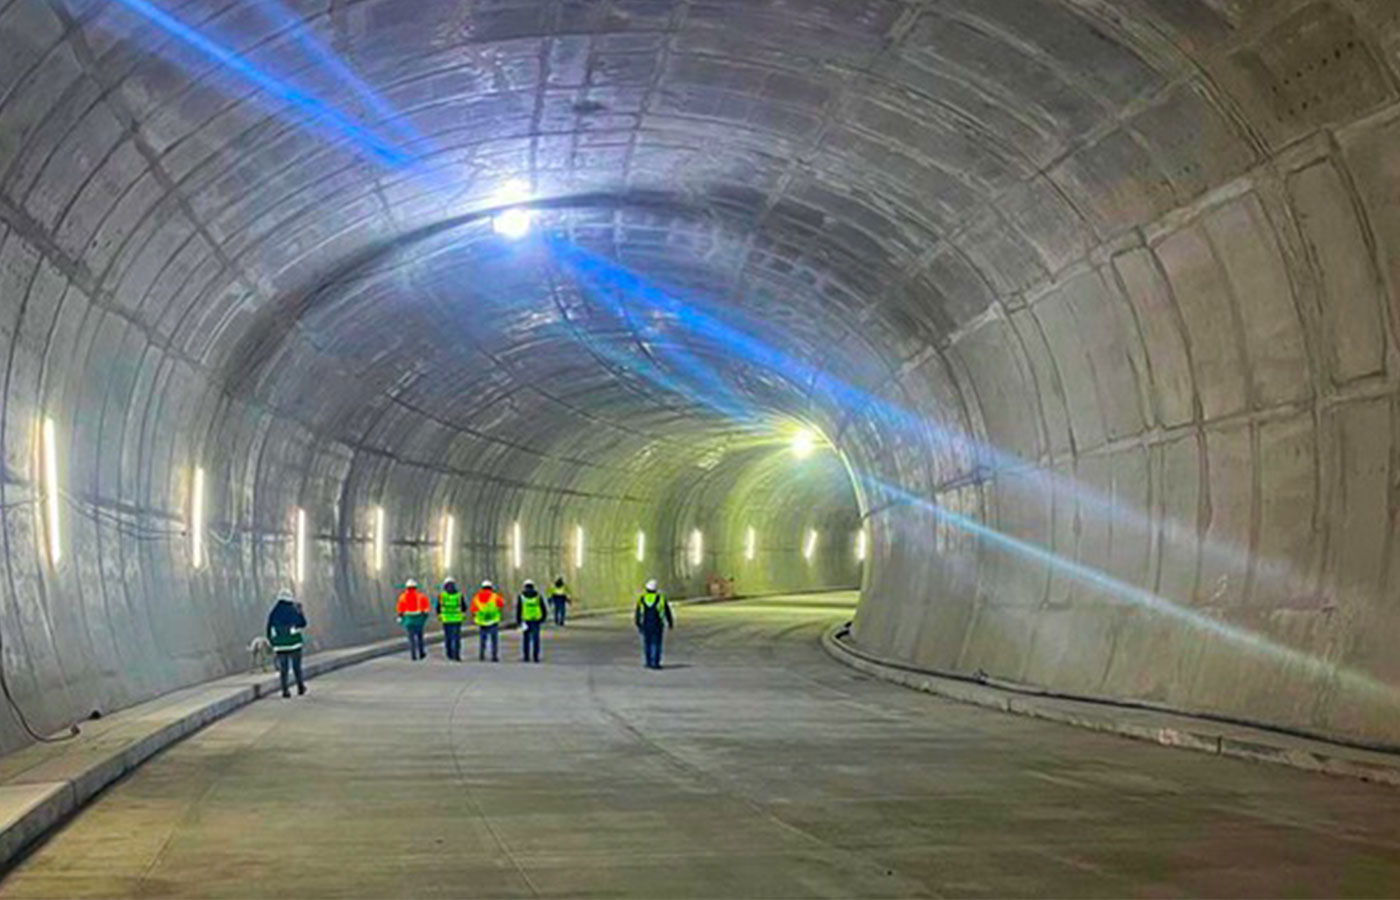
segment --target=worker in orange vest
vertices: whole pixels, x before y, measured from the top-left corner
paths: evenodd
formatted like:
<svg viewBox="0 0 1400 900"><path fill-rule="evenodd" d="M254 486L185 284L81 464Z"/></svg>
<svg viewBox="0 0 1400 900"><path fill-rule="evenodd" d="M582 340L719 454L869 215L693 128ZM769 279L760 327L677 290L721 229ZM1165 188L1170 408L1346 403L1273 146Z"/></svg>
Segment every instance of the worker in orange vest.
<svg viewBox="0 0 1400 900"><path fill-rule="evenodd" d="M493 583L489 580L482 582L480 589L474 594L470 602L469 610L479 633L479 660L484 660L488 641L491 646L492 662L499 662L499 631L504 605L504 598L495 591Z"/></svg>
<svg viewBox="0 0 1400 900"><path fill-rule="evenodd" d="M408 636L411 659L416 660L426 659L426 651L424 639L424 631L430 612L430 602L428 596L419 590L416 580L408 579L405 584L405 588L397 600L397 617L399 622L405 629Z"/></svg>

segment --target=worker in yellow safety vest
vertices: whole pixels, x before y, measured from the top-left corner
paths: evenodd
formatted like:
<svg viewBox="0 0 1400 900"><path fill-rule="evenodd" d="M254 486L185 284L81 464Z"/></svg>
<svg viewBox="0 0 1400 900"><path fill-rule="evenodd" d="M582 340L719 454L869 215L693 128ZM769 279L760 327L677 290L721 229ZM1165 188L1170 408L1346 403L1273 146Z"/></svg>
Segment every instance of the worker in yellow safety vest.
<svg viewBox="0 0 1400 900"><path fill-rule="evenodd" d="M523 632L523 662L540 663L540 638L543 624L546 617L546 602L532 580L526 580L516 602L516 622Z"/></svg>
<svg viewBox="0 0 1400 900"><path fill-rule="evenodd" d="M664 595L660 592L656 579L650 579L645 584L644 591L638 599L635 611L635 624L643 639L644 659L646 667L652 669L660 669L664 631L674 627L674 618L670 607Z"/></svg>
<svg viewBox="0 0 1400 900"><path fill-rule="evenodd" d="M443 584L437 600L436 610L443 628L445 653L447 660L461 662L461 633L465 617L466 605L462 594L453 578L448 577Z"/></svg>

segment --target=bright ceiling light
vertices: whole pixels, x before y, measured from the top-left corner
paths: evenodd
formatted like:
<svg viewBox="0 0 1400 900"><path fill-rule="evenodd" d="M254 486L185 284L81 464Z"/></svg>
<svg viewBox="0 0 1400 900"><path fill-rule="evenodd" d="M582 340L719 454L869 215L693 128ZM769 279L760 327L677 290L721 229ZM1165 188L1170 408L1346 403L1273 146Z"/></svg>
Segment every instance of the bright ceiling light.
<svg viewBox="0 0 1400 900"><path fill-rule="evenodd" d="M532 225L533 213L530 209L515 207L495 215L492 221L493 229L497 235L510 240L519 240L528 234Z"/></svg>
<svg viewBox="0 0 1400 900"><path fill-rule="evenodd" d="M805 459L813 453L816 445L816 439L811 431L804 429L797 432L792 439L791 445L793 454L799 459Z"/></svg>
<svg viewBox="0 0 1400 900"><path fill-rule="evenodd" d="M509 240L517 240L529 234L535 213L523 205L532 198L529 183L522 179L512 179L493 195L493 205L499 207L509 207L493 216L492 225L494 232L498 235Z"/></svg>

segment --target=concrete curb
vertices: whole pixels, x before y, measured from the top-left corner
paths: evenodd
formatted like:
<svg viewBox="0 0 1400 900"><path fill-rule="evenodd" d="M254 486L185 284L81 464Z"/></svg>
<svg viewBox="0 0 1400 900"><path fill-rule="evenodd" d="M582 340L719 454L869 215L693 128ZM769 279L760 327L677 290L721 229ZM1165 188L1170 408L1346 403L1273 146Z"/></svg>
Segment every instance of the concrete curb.
<svg viewBox="0 0 1400 900"><path fill-rule="evenodd" d="M1400 787L1400 757L1267 730L1158 711L1091 702L1032 695L924 671L882 659L850 645L848 623L828 628L822 637L822 646L834 659L864 673L913 689L965 703L1174 747L1223 756L1290 766L1295 768Z"/></svg>
<svg viewBox="0 0 1400 900"><path fill-rule="evenodd" d="M157 753L210 724L261 698L281 692L277 674L261 672L234 676L183 689L120 711L85 727L83 735L63 744L37 744L0 759L0 876L7 872L34 844L63 823L105 789ZM400 637L374 643L307 655L302 669L307 679L404 650L406 641ZM428 644L440 644L441 634L430 637Z"/></svg>

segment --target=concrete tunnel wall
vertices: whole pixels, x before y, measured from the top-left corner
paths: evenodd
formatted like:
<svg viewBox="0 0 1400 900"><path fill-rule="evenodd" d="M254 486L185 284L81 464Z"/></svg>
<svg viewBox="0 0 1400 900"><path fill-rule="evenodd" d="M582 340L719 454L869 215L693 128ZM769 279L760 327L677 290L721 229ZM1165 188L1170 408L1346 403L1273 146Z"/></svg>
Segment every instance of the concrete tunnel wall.
<svg viewBox="0 0 1400 900"><path fill-rule="evenodd" d="M509 523L521 520L537 576L563 568L587 599L623 598L642 573L631 551L639 526L658 549L657 572L690 594L705 576L684 562L684 534L703 522L715 574L738 574L741 589L799 589L864 582L855 639L868 649L915 663L1366 738L1400 737L1389 685L1400 618L1391 568L1399 209L1400 13L1389 0L992 0L551 4L526 0L487 10L412 0L267 4L170 3L183 21L409 149L421 165L386 169L356 134L325 127L108 0L0 0L0 349L4 350L2 660L22 706L42 729L238 668L271 592L290 578L291 507L311 515L305 594L322 647L385 635L384 604L401 571L436 579L442 511L458 514L457 576L507 575ZM763 353L663 308L624 322L608 310L613 287L590 285L546 250L501 248L481 215L504 180L524 176L546 201L540 224L763 338ZM35 428L51 414L63 439L65 559L49 568L43 548ZM818 426L844 461L768 472L779 442L754 441L753 421ZM1118 580L1109 590L939 517L928 502ZM191 570L186 531L194 460L208 471L208 566ZM393 537L382 574L368 567L369 509L384 502ZM373 88L376 103L306 50L307 34ZM871 534L871 560L859 577L849 543L857 503ZM758 568L737 557L750 518L772 543ZM800 563L796 537L812 526L826 536L818 564ZM573 524L584 523L590 549L583 572L568 569ZM9 709L0 713L0 750L24 742Z"/></svg>

